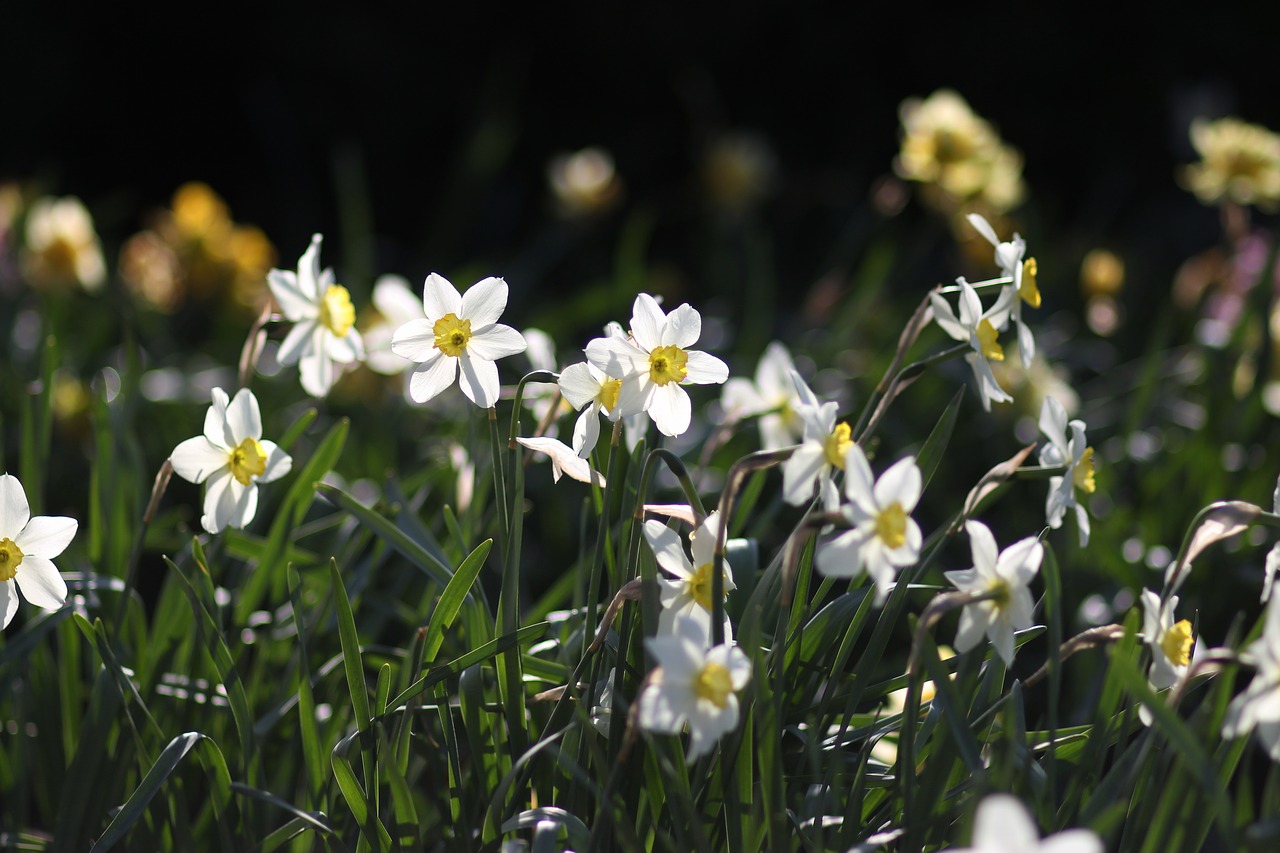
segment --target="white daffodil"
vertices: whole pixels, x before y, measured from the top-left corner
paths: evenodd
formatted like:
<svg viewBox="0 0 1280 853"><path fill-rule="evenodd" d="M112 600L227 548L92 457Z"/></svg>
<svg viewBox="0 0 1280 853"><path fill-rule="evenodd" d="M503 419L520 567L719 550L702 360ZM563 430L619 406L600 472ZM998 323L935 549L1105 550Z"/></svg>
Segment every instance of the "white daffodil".
<svg viewBox="0 0 1280 853"><path fill-rule="evenodd" d="M862 449L853 443L846 452L845 490L848 501L839 508L851 528L825 544L817 554L817 566L824 575L839 577L856 577L865 569L876 585L878 602L883 602L893 584L897 569L918 561L922 540L920 528L910 515L919 499L922 489L922 476L913 456L905 458L892 465L876 482Z"/></svg>
<svg viewBox="0 0 1280 853"><path fill-rule="evenodd" d="M1256 668L1254 678L1247 688L1233 700L1228 707L1223 726L1223 736L1229 738L1242 737L1255 730L1274 761L1280 761L1280 601L1273 600L1268 606L1263 634L1245 650L1243 657Z"/></svg>
<svg viewBox="0 0 1280 853"><path fill-rule="evenodd" d="M727 380L723 390L721 403L727 417L731 423L744 418L758 416L762 450L770 451L794 444L805 435L805 423L798 410L802 402L792 378L795 368L790 352L782 343L775 341L769 344L759 362L753 380L737 377Z"/></svg>
<svg viewBox="0 0 1280 853"><path fill-rule="evenodd" d="M1036 538L1030 537L1016 542L1001 553L989 528L979 522L971 520L964 525L970 539L974 567L968 570L945 572L946 579L961 592L975 594L992 594L991 598L966 605L962 610L955 646L960 653L976 648L985 634L1006 666L1011 666L1014 653L1014 632L1032 626L1033 601L1028 586L1039 569L1043 555L1043 546Z"/></svg>
<svg viewBox="0 0 1280 853"><path fill-rule="evenodd" d="M435 397L451 385L461 373L460 385L465 395L480 408L492 408L498 400L500 389L496 360L525 351L527 343L517 330L497 322L506 306L509 291L503 278L486 277L462 294L444 277L432 272L426 279L423 298L425 319L415 319L400 327L393 337L392 348L397 354L418 364L412 376L410 390L413 401L424 402Z"/></svg>
<svg viewBox="0 0 1280 853"><path fill-rule="evenodd" d="M658 664L639 698L639 725L644 730L675 735L687 723L691 735L687 755L691 761L710 751L718 740L737 726L739 718L738 693L751 679L751 663L741 649L727 643L709 649L688 635L685 625L677 625L675 632L648 638L645 643Z"/></svg>
<svg viewBox="0 0 1280 853"><path fill-rule="evenodd" d="M407 371L411 364L393 352L391 346L395 330L404 324L421 316L420 301L411 288L408 280L399 275L389 274L380 276L375 283L372 295L372 303L379 316L363 332L363 341L366 351L366 363L370 369L387 376L395 376Z"/></svg>
<svg viewBox="0 0 1280 853"><path fill-rule="evenodd" d="M854 445L851 427L846 423L837 423L837 404L833 402L821 403L797 372L792 371L790 375L793 390L799 403L796 410L804 426L804 440L783 465L784 500L794 505L800 505L812 498L816 483L825 510L834 511L839 503L839 492L832 479L835 470L845 470L847 450Z"/></svg>
<svg viewBox="0 0 1280 853"><path fill-rule="evenodd" d="M1174 623L1173 616L1179 600L1177 596L1171 596L1166 602L1162 602L1158 594L1150 590L1143 590L1141 597L1144 613L1143 638L1151 651L1152 661L1148 676L1151 687L1155 690L1163 690L1173 686L1186 676L1195 642L1190 621L1185 619Z"/></svg>
<svg viewBox="0 0 1280 853"><path fill-rule="evenodd" d="M958 279L960 289L959 316L955 314L946 299L936 292L930 295L935 320L947 335L956 340L969 344L972 349L965 357L973 370L979 389L984 410L990 411L991 402L1011 402L1013 398L1000 387L992 372L989 361L1004 361L1004 351L997 341L998 331L1007 325L1012 291L1003 288L995 304L984 312L977 292L966 280Z"/></svg>
<svg viewBox="0 0 1280 853"><path fill-rule="evenodd" d="M971 213L967 216L968 222L995 248L995 263L1012 282L1004 292L1010 294L1010 314L1018 329L1019 350L1024 369L1029 368L1035 353L1035 342L1033 334L1023 322L1022 313L1023 302L1033 308L1040 308L1041 296L1036 284L1037 266L1035 258L1024 258L1026 246L1022 237L1015 233L1012 241L1004 242L1000 241L990 223L980 215Z"/></svg>
<svg viewBox="0 0 1280 853"><path fill-rule="evenodd" d="M659 631L664 634L674 631L677 620L689 619L698 629L699 635L709 643L711 633L714 548L719 526L718 512L712 511L689 537L692 561L687 556L677 534L661 522L652 519L645 522L643 531L660 567L675 577L675 581L659 578L662 609L659 622ZM735 588L729 563L726 559L723 563L723 588L725 596ZM732 626L726 614L723 625L725 640L732 639Z"/></svg>
<svg viewBox="0 0 1280 853"><path fill-rule="evenodd" d="M1090 523L1087 511L1077 500L1076 489L1091 495L1096 489L1093 448L1087 446L1084 421L1077 419L1068 421L1065 409L1054 397L1046 397L1042 406L1039 422L1040 431L1050 440L1039 452L1039 461L1042 466L1067 466L1065 475L1051 477L1046 507L1047 522L1052 529L1061 527L1067 508L1074 508L1078 524L1081 548L1087 545L1090 533ZM1071 438L1067 439L1067 427L1071 429Z"/></svg>
<svg viewBox="0 0 1280 853"><path fill-rule="evenodd" d="M106 281L106 268L100 243L89 212L77 197L41 198L33 203L27 215L25 233L24 272L37 287L48 287L78 283L88 292L100 292Z"/></svg>
<svg viewBox="0 0 1280 853"><path fill-rule="evenodd" d="M1081 829L1066 830L1041 839L1037 828L1026 808L1018 799L1008 794L999 793L987 796L978 806L975 818L972 845L968 848L954 848L953 853L1046 853L1103 853L1104 846L1099 836L1091 830Z"/></svg>
<svg viewBox="0 0 1280 853"><path fill-rule="evenodd" d="M581 410L573 431L573 450L584 458L588 458L599 439L599 417L601 413L616 423L624 414L618 404L622 383L621 379L609 377L593 364L585 362L568 366L560 373L559 384L562 395L575 410Z"/></svg>
<svg viewBox="0 0 1280 853"><path fill-rule="evenodd" d="M319 257L322 235L316 234L299 261L297 272L273 269L268 274L269 288L287 319L295 324L282 343L277 358L282 365L299 364L301 383L307 394L322 398L336 381L344 366L364 360L363 340L355 327L355 311L347 289L336 283L332 268L320 269Z"/></svg>
<svg viewBox="0 0 1280 853"><path fill-rule="evenodd" d="M701 329L701 315L686 303L666 314L651 295L642 293L634 301L630 339L611 336L593 339L586 348L587 359L607 375L623 379L619 403L624 412L646 411L664 435L679 436L688 429L691 419L691 401L682 384L722 384L728 377L728 368L723 361L707 353L687 349L699 340Z"/></svg>
<svg viewBox="0 0 1280 853"><path fill-rule="evenodd" d="M206 414L203 435L181 442L171 454L170 461L177 476L194 483L205 483L204 513L200 522L206 531L216 534L226 527L242 529L254 519L258 501L258 485L276 480L290 471L292 458L273 442L262 439L262 423L258 401L248 389L241 389L232 399L220 388L213 388L212 404Z"/></svg>
<svg viewBox="0 0 1280 853"><path fill-rule="evenodd" d="M24 489L16 476L0 474L0 629L7 627L17 611L19 590L30 603L47 610L56 610L65 603L68 589L52 559L63 552L77 531L78 521L67 517L32 517Z"/></svg>

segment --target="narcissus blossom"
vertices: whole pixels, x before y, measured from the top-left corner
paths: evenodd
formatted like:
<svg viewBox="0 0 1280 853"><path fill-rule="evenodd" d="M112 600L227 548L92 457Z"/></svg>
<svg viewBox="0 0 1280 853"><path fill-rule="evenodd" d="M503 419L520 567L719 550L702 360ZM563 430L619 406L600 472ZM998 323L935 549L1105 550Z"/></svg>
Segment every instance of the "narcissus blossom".
<svg viewBox="0 0 1280 853"><path fill-rule="evenodd" d="M170 458L175 474L193 483L205 483L204 512L200 522L206 531L216 534L227 527L244 528L254 519L258 501L258 485L276 480L289 472L292 458L273 442L262 439L262 423L258 401L248 389L241 389L232 399L219 387L212 390L212 405L206 414L203 435L186 440L176 447Z"/></svg>
<svg viewBox="0 0 1280 853"><path fill-rule="evenodd" d="M411 378L410 393L413 400L420 403L432 399L450 386L460 374L460 385L467 398L482 408L493 408L501 392L495 360L525 351L527 343L517 330L497 322L507 304L508 288L503 278L489 277L478 282L462 294L443 276L431 272L424 285L423 305L425 318L410 321L397 329L392 342L393 352L418 364Z"/></svg>
<svg viewBox="0 0 1280 853"><path fill-rule="evenodd" d="M1161 690L1174 686L1178 681L1186 676L1195 642L1191 622L1185 619L1174 622L1174 615L1179 599L1176 595L1163 602L1157 593L1151 590L1143 590L1141 597L1144 614L1143 639L1151 651L1152 659L1148 677L1151 688Z"/></svg>
<svg viewBox="0 0 1280 853"><path fill-rule="evenodd" d="M17 612L19 591L30 603L47 610L56 610L65 603L68 588L51 559L62 553L76 533L79 522L69 517L32 517L24 489L16 476L0 474L0 628L7 627Z"/></svg>
<svg viewBox="0 0 1280 853"><path fill-rule="evenodd" d="M971 520L964 525L970 539L974 567L968 570L945 572L946 579L961 592L976 594L991 594L991 598L966 605L961 612L959 628L955 644L958 651L965 652L975 648L985 634L1006 666L1011 666L1014 654L1014 631L1032 627L1033 602L1028 585L1038 571L1043 557L1043 546L1034 536L1020 540L1001 552L989 528L979 522Z"/></svg>
<svg viewBox="0 0 1280 853"><path fill-rule="evenodd" d="M659 566L673 576L675 580L660 578L660 593L663 610L660 616L659 631L664 634L674 632L676 620L687 619L698 628L698 636L710 641L713 602L714 548L719 527L719 512L711 512L689 537L692 561L686 554L677 534L661 522L652 519L645 522L643 532ZM723 589L725 596L735 588L731 569L726 559L723 564ZM732 639L732 625L726 615L724 621L724 638Z"/></svg>
<svg viewBox="0 0 1280 853"><path fill-rule="evenodd" d="M562 395L575 410L581 410L573 430L573 450L586 459L597 444L600 430L599 415L604 414L610 421L617 422L624 414L618 404L623 380L608 376L593 364L585 362L568 366L560 373L559 384Z"/></svg>
<svg viewBox="0 0 1280 853"><path fill-rule="evenodd" d="M805 437L783 466L783 499L794 505L803 504L811 498L817 485L824 509L832 512L839 505L839 492L832 479L836 471L845 469L847 450L854 445L851 426L846 422L837 423L837 402L821 403L801 377L793 370L790 375L792 387L799 402L796 411L803 425Z"/></svg>
<svg viewBox="0 0 1280 853"><path fill-rule="evenodd" d="M90 214L77 197L58 198L42 198L33 203L27 215L23 261L24 272L34 285L45 288L78 283L88 292L98 292L106 282L106 269L100 244Z"/></svg>
<svg viewBox="0 0 1280 853"><path fill-rule="evenodd" d="M320 270L319 255L323 237L317 233L299 261L297 272L275 269L268 273L268 285L286 318L295 324L281 344L277 359L283 365L299 364L301 383L307 393L318 398L326 395L345 367L365 359L363 341L355 326L355 311L348 290L336 282L332 269Z"/></svg>
<svg viewBox="0 0 1280 853"><path fill-rule="evenodd" d="M1031 331L1022 321L1022 306L1024 302L1032 308L1040 308L1041 297L1037 287L1038 266L1034 257L1024 259L1026 244L1022 237L1015 233L1013 239L1007 242L1000 241L990 223L979 214L969 214L967 218L970 223L995 249L995 262L1010 282L1006 289L1009 302L1010 316L1018 328L1019 351L1024 369L1029 368L1035 353L1035 340Z"/></svg>
<svg viewBox="0 0 1280 853"><path fill-rule="evenodd" d="M1255 731L1273 760L1280 761L1280 601L1273 600L1268 606L1263 634L1245 649L1243 657L1256 668L1255 675L1249 686L1229 704L1223 725L1223 737L1238 738Z"/></svg>
<svg viewBox="0 0 1280 853"><path fill-rule="evenodd" d="M960 288L959 313L958 317L944 297L936 292L930 295L935 320L947 335L958 341L968 343L972 350L965 357L974 372L984 409L990 411L991 402L1010 402L1013 398L999 386L992 372L990 361L1004 361L1003 349L998 342L998 332L1007 325L1009 312L1014 298L1010 289L1003 289L993 306L984 312L977 291L961 278L958 282Z"/></svg>
<svg viewBox="0 0 1280 853"><path fill-rule="evenodd" d="M781 342L774 341L769 344L759 362L753 380L737 377L728 380L723 389L721 404L728 418L732 420L758 416L762 450L768 451L795 444L805 435L805 423L798 410L803 402L792 379L795 368L790 352Z"/></svg>
<svg viewBox="0 0 1280 853"><path fill-rule="evenodd" d="M1054 397L1046 397L1041 410L1038 427L1050 442L1040 449L1039 460L1042 466L1067 466L1065 475L1051 477L1046 509L1047 523L1052 528L1059 529L1068 508L1074 508L1077 520L1081 547L1087 545L1090 533L1090 523L1087 511L1077 500L1076 489L1088 494L1095 492L1094 449L1087 446L1084 421L1077 419L1068 421L1065 409ZM1068 426L1072 437L1067 438Z"/></svg>

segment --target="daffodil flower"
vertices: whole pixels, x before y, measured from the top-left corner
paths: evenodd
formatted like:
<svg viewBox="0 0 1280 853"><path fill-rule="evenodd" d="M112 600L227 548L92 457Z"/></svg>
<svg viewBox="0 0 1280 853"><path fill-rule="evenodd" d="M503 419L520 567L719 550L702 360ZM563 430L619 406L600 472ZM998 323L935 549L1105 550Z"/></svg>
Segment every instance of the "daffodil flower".
<svg viewBox="0 0 1280 853"><path fill-rule="evenodd" d="M1095 492L1094 449L1087 446L1084 422L1078 419L1068 421L1065 409L1054 397L1046 397L1042 406L1039 422L1040 431L1050 440L1039 452L1040 465L1049 467L1066 466L1066 475L1051 477L1046 509L1047 524L1054 529L1061 527L1067 508L1074 508L1077 520L1081 547L1087 546L1090 533L1090 523L1087 511L1077 500L1076 489L1088 494ZM1067 427L1071 429L1071 438L1067 439Z"/></svg>
<svg viewBox="0 0 1280 853"><path fill-rule="evenodd" d="M585 349L588 360L608 376L623 379L619 404L625 413L646 411L664 435L679 436L687 430L691 421L691 401L682 384L722 384L728 377L728 369L724 362L710 354L689 349L698 340L701 330L701 315L686 303L666 314L651 295L642 293L635 300L631 322L631 336L627 339L609 336L592 340Z"/></svg>
<svg viewBox="0 0 1280 853"><path fill-rule="evenodd" d="M709 649L690 636L685 624L678 624L674 632L648 638L645 645L658 663L639 699L639 726L646 731L676 734L687 724L690 732L687 758L691 761L710 751L722 736L737 727L740 712L737 694L750 682L751 662L739 647L727 643Z"/></svg>
<svg viewBox="0 0 1280 853"><path fill-rule="evenodd" d="M663 609L659 621L659 632L664 634L674 632L676 620L689 619L698 628L699 636L710 639L713 602L712 589L714 574L714 548L719 526L718 512L712 511L689 537L692 561L687 556L677 534L661 522L653 519L644 522L643 533L659 565L676 579L660 578L660 596ZM729 563L726 559L723 564L723 589L725 596L735 588ZM724 638L732 639L732 626L726 614L724 621Z"/></svg>
<svg viewBox="0 0 1280 853"><path fill-rule="evenodd" d="M413 400L420 403L432 399L450 386L460 374L460 385L465 395L480 408L493 408L501 392L495 360L525 351L527 343L517 330L497 322L507 304L508 288L501 278L491 277L481 280L462 294L444 277L432 272L425 281L423 300L425 319L415 319L401 326L393 337L392 348L395 353L418 364L411 379L410 392Z"/></svg>
<svg viewBox="0 0 1280 853"><path fill-rule="evenodd" d="M970 541L974 567L968 570L945 572L946 579L961 592L991 597L963 606L955 646L960 653L976 648L985 634L1006 666L1011 665L1014 654L1014 631L1032 627L1033 602L1028 585L1039 569L1043 556L1043 546L1034 536L1020 540L1001 552L989 528L979 522L971 520L964 525Z"/></svg>
<svg viewBox="0 0 1280 853"><path fill-rule="evenodd" d="M573 431L573 450L586 459L595 447L599 436L599 415L603 414L615 423L624 414L618 404L623 380L609 377L593 364L585 362L568 366L560 373L559 384L561 393L575 410L581 410Z"/></svg>
<svg viewBox="0 0 1280 853"><path fill-rule="evenodd" d="M990 223L980 215L970 213L967 218L971 225L994 247L996 264L1011 282L1005 292L1010 294L1010 315L1018 328L1019 351L1024 369L1029 368L1035 353L1035 341L1031 330L1023 323L1022 314L1023 302L1033 308L1040 308L1041 298L1036 281L1038 268L1035 258L1024 258L1026 251L1025 242L1021 236L1015 233L1012 241L1004 242L1000 241Z"/></svg>
<svg viewBox="0 0 1280 853"><path fill-rule="evenodd" d="M990 361L1004 361L1004 352L998 341L998 331L1007 324L1012 298L1012 291L1003 288L994 305L984 312L977 292L966 280L958 279L960 290L958 318L945 298L936 292L930 295L935 320L947 335L956 340L969 344L972 350L965 356L975 375L984 409L990 411L991 402L1011 402L1013 398L1000 387L992 372Z"/></svg>
<svg viewBox="0 0 1280 853"><path fill-rule="evenodd" d="M375 283L372 295L372 303L378 314L377 319L366 328L363 334L363 342L367 353L366 364L371 369L386 376L397 376L407 371L412 363L392 352L391 345L394 333L400 326L416 318L421 314L420 301L411 288L407 279L399 275L390 274L379 277Z"/></svg>
<svg viewBox="0 0 1280 853"><path fill-rule="evenodd" d="M805 435L805 422L798 410L802 402L791 376L795 369L793 360L786 346L776 340L769 344L759 362L753 380L737 377L727 380L723 390L721 404L731 422L750 417L758 417L762 449L768 451L792 445Z"/></svg>
<svg viewBox="0 0 1280 853"><path fill-rule="evenodd" d="M42 198L33 203L26 217L25 250L23 254L24 272L36 286L54 286L79 283L87 292L96 293L104 287L107 273L100 243L90 214L77 197Z"/></svg>
<svg viewBox="0 0 1280 853"><path fill-rule="evenodd" d="M833 402L821 403L801 377L793 370L790 376L792 387L798 401L796 411L804 427L804 440L783 465L784 501L794 505L801 505L812 497L816 483L824 509L834 511L839 503L839 492L832 479L836 470L845 470L847 450L854 445L851 428L846 422L837 423L837 404Z"/></svg>
<svg viewBox="0 0 1280 853"><path fill-rule="evenodd" d="M295 324L282 342L277 358L282 365L299 364L301 383L307 394L322 398L336 381L344 366L364 360L363 338L355 327L355 310L347 289L336 283L332 269L320 270L319 257L322 236L317 233L299 261L297 272L275 269L268 272L268 285L286 318Z"/></svg>
<svg viewBox="0 0 1280 853"><path fill-rule="evenodd" d="M1263 634L1247 648L1242 656L1256 668L1254 678L1246 689L1232 700L1227 709L1223 725L1223 737L1238 738L1255 731L1274 761L1280 761L1280 601L1273 600L1268 606Z"/></svg>
<svg viewBox="0 0 1280 853"><path fill-rule="evenodd" d="M1085 829L1070 829L1041 839L1037 828L1025 806L1018 799L1008 794L998 793L987 796L978 806L974 823L972 846L968 848L954 848L952 853L1104 853L1104 845L1095 832Z"/></svg>
<svg viewBox="0 0 1280 853"><path fill-rule="evenodd" d="M1177 596L1172 596L1166 601L1162 602L1158 594L1150 590L1143 590L1141 597L1144 612L1143 637L1151 651L1152 659L1148 677L1151 687L1156 690L1163 690L1173 686L1186 676L1195 642L1190 621L1185 619L1174 623L1173 616L1179 600Z"/></svg>
<svg viewBox="0 0 1280 853"><path fill-rule="evenodd" d="M261 438L263 429L258 401L248 389L241 389L232 399L220 388L213 388L212 404L206 414L203 435L181 442L171 454L170 461L176 474L189 482L205 484L204 511L201 522L205 530L215 534L227 527L244 528L254 519L258 502L258 485L276 480L289 472L292 458L273 442Z"/></svg>
<svg viewBox="0 0 1280 853"><path fill-rule="evenodd" d="M51 559L62 553L77 532L78 521L67 517L32 517L24 489L16 476L0 474L0 629L7 627L17 612L19 591L30 603L47 610L56 610L64 605L68 588Z"/></svg>
<svg viewBox="0 0 1280 853"><path fill-rule="evenodd" d="M846 449L845 490L848 502L839 507L851 529L828 542L817 552L817 566L822 574L837 577L856 577L865 570L876 585L877 601L882 603L893 585L897 569L914 564L918 560L922 542L921 530L911 516L922 490L922 476L913 456L900 460L884 472L877 482L862 450L856 443Z"/></svg>

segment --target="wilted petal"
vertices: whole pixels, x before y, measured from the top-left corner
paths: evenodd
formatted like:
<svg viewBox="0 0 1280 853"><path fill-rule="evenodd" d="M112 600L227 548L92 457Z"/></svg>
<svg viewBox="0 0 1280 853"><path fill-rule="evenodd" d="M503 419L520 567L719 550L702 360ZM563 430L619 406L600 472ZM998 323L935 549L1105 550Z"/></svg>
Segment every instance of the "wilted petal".
<svg viewBox="0 0 1280 853"><path fill-rule="evenodd" d="M558 482L562 474L585 483L594 483L602 487L606 485L605 478L590 467L589 463L572 449L557 439L548 437L536 437L530 438L518 437L517 442L528 449L545 454L549 457L552 463L554 480Z"/></svg>

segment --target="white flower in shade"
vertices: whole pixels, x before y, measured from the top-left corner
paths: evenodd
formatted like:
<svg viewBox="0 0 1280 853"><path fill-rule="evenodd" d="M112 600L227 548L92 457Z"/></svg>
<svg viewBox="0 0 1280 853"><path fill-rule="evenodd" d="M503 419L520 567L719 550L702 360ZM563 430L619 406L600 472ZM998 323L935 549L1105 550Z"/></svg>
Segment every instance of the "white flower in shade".
<svg viewBox="0 0 1280 853"><path fill-rule="evenodd" d="M739 720L739 705L737 695L751 679L751 663L740 648L727 643L708 649L691 635L698 629L689 629L684 619L677 621L675 632L648 638L645 645L658 663L639 699L639 725L643 730L676 735L686 723L691 734L687 755L690 761L710 751L721 736L735 729Z"/></svg>
<svg viewBox="0 0 1280 853"><path fill-rule="evenodd" d="M302 388L312 396L323 397L335 383L345 366L364 360L363 340L355 327L355 311L347 289L336 283L332 269L321 270L319 259L322 235L316 234L299 261L297 272L275 269L268 273L268 287L287 319L295 324L282 342L277 358L282 365L299 364Z"/></svg>
<svg viewBox="0 0 1280 853"><path fill-rule="evenodd" d="M1033 308L1040 308L1041 296L1036 285L1037 265L1035 258L1024 258L1026 250L1025 240L1015 233L1012 241L1004 242L1000 241L990 223L980 215L971 213L967 216L968 222L995 248L995 261L1002 273L1012 281L1004 292L1009 293L1011 317L1018 327L1019 350L1024 369L1029 368L1035 353L1035 343L1033 334L1023 322L1022 313L1023 302Z"/></svg>
<svg viewBox="0 0 1280 853"><path fill-rule="evenodd" d="M965 652L975 648L985 634L1006 666L1011 665L1014 654L1014 631L1032 627L1033 602L1028 586L1038 571L1043 557L1043 546L1034 536L1016 542L1001 553L989 528L979 522L971 520L964 525L970 539L974 567L968 570L945 572L946 579L961 592L975 594L990 594L991 598L966 605L961 612L959 628L955 644L958 651Z"/></svg>
<svg viewBox="0 0 1280 853"><path fill-rule="evenodd" d="M790 375L793 390L799 403L795 409L804 427L804 439L784 464L783 471L784 500L794 505L800 505L812 498L816 483L825 510L834 511L839 503L839 492L832 479L835 471L845 469L848 448L854 446L851 427L845 422L837 423L838 405L834 402L820 403L803 379L793 370Z"/></svg>
<svg viewBox="0 0 1280 853"><path fill-rule="evenodd" d="M564 397L575 410L581 410L575 424L573 435L573 449L579 455L585 458L589 456L598 441L599 433L599 415L604 415L615 422L621 418L623 413L618 404L623 380L609 377L593 364L585 362L568 366L560 373L559 386Z"/></svg>
<svg viewBox="0 0 1280 853"><path fill-rule="evenodd" d="M425 319L415 319L400 327L393 337L392 348L397 354L418 364L411 378L410 393L415 402L425 402L435 397L451 385L461 373L460 385L467 398L482 408L492 408L499 398L500 388L496 360L525 351L527 343L517 330L497 322L507 304L508 288L502 278L488 277L478 282L462 294L444 277L432 272L426 279L423 298Z"/></svg>
<svg viewBox="0 0 1280 853"><path fill-rule="evenodd" d="M663 610L660 616L659 631L664 634L674 631L676 620L689 619L709 644L713 606L714 548L719 526L718 512L712 511L689 537L693 560L686 555L677 534L661 522L652 519L645 522L643 532L659 566L675 577L674 581L660 578L660 594ZM725 595L736 588L728 561L723 560L723 588ZM727 615L724 619L724 638L732 639L732 626Z"/></svg>
<svg viewBox="0 0 1280 853"><path fill-rule="evenodd" d="M1081 829L1066 830L1041 839L1037 828L1026 808L1016 797L1000 793L987 796L978 806L975 818L972 845L968 848L954 848L954 853L1047 853L1103 853L1105 848L1099 836L1091 830Z"/></svg>
<svg viewBox="0 0 1280 853"><path fill-rule="evenodd" d="M642 293L637 296L633 308L630 339L609 336L592 340L585 349L588 360L607 375L623 380L619 403L625 414L646 411L664 435L679 436L688 429L691 419L691 401L682 384L721 384L728 378L728 367L719 359L704 352L687 349L699 340L701 329L701 315L686 303L666 314L651 295Z"/></svg>
<svg viewBox="0 0 1280 853"><path fill-rule="evenodd" d="M66 197L60 199L42 198L33 203L27 215L25 234L24 272L36 286L55 286L79 283L88 293L101 290L106 280L106 269L100 244L90 214L78 198Z"/></svg>
<svg viewBox="0 0 1280 853"><path fill-rule="evenodd" d="M56 610L66 602L67 587L52 560L63 552L77 531L78 521L67 517L31 517L29 506L23 487L16 477L5 474L0 476L0 628L7 627L17 611L19 590L30 603L47 610Z"/></svg>
<svg viewBox="0 0 1280 853"><path fill-rule="evenodd" d="M1151 651L1152 661L1149 673L1149 682L1153 689L1162 690L1171 687L1186 676L1195 642L1191 621L1184 619L1174 623L1173 618L1179 598L1172 595L1166 602L1162 602L1158 594L1151 590L1144 590L1141 597L1144 612L1143 637Z"/></svg>
<svg viewBox="0 0 1280 853"><path fill-rule="evenodd" d="M960 293L958 318L942 294L934 292L930 296L935 320L947 335L956 340L969 344L972 349L965 357L974 372L984 409L990 411L991 402L1011 402L1013 398L1000 387L992 372L990 361L1004 361L1004 352L997 340L999 330L1007 324L1012 299L1010 290L1003 288L995 304L984 312L977 291L967 282L959 278Z"/></svg>
<svg viewBox="0 0 1280 853"><path fill-rule="evenodd" d="M1045 397L1039 420L1040 431L1050 440L1039 452L1039 461L1042 466L1066 466L1065 475L1051 477L1046 507L1047 524L1054 529L1061 527L1067 509L1074 508L1077 520L1081 548L1088 544L1090 532L1090 521L1087 511L1077 500L1076 489L1090 495L1096 489L1093 448L1087 446L1084 421L1077 419L1068 421L1065 409L1054 397ZM1068 426L1072 437L1067 438Z"/></svg>
<svg viewBox="0 0 1280 853"><path fill-rule="evenodd" d="M768 451L795 444L805 435L805 422L798 410L803 402L792 379L795 368L790 352L782 343L775 341L769 344L757 366L754 381L739 377L729 379L724 386L721 403L730 422L758 415L762 449Z"/></svg>
<svg viewBox="0 0 1280 853"><path fill-rule="evenodd" d="M227 527L244 528L254 519L258 501L258 485L276 480L290 471L292 458L273 442L262 439L262 423L258 401L248 389L241 389L232 399L220 388L213 388L212 404L206 414L203 435L186 440L176 447L170 458L175 474L193 483L205 483L204 510L201 523L206 531L216 534Z"/></svg>
<svg viewBox="0 0 1280 853"><path fill-rule="evenodd" d="M393 336L396 329L421 315L421 302L411 288L407 279L399 275L387 274L379 277L375 283L372 296L372 303L379 316L363 332L363 341L366 351L366 363L370 369L387 376L395 376L407 371L412 363L392 352L391 345Z"/></svg>
<svg viewBox="0 0 1280 853"><path fill-rule="evenodd" d="M1250 685L1229 704L1223 725L1223 737L1239 738L1254 730L1274 761L1280 761L1280 601L1273 600L1268 606L1265 625L1261 636L1244 651L1243 657L1257 669Z"/></svg>
<svg viewBox="0 0 1280 853"><path fill-rule="evenodd" d="M911 516L922 490L922 476L913 456L898 461L876 480L861 448L853 443L846 451L845 490L848 502L839 507L851 528L825 544L817 554L817 566L824 575L839 577L855 577L865 570L876 585L878 602L883 602L893 584L897 569L914 564L918 560L922 542L921 530Z"/></svg>

